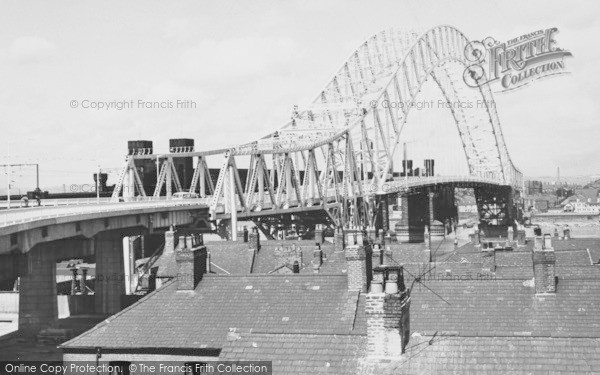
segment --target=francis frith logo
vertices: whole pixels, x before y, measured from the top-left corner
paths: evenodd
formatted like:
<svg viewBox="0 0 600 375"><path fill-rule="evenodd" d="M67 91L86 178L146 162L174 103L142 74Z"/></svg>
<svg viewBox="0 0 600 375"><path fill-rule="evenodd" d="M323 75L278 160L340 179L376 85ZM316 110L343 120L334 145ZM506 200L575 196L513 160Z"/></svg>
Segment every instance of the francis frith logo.
<svg viewBox="0 0 600 375"><path fill-rule="evenodd" d="M565 63L565 58L572 56L571 52L558 47L555 39L558 28L549 28L535 31L512 39L506 42L502 43L491 37L486 38L481 41L472 41L464 50L465 56L472 64L464 70L464 80L469 86L474 87L488 85L497 92L508 91L527 85L536 80L550 76L568 73Z"/></svg>

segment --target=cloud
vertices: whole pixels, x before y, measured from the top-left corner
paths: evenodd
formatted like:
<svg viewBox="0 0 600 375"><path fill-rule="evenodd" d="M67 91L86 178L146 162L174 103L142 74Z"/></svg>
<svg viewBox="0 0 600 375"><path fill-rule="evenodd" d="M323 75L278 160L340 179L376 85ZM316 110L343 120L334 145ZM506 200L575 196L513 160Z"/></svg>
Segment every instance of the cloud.
<svg viewBox="0 0 600 375"><path fill-rule="evenodd" d="M193 29L191 24L189 20L184 18L177 18L168 20L164 28L163 33L164 37L168 39L179 41L185 39L191 35Z"/></svg>
<svg viewBox="0 0 600 375"><path fill-rule="evenodd" d="M227 39L219 41L211 40L201 41L198 45L183 52L179 65L179 74L182 79L205 83L233 82L250 78L258 79L265 75L275 75L288 73L288 63L296 58L300 58L301 54L295 44L290 38L276 37L256 37L246 36Z"/></svg>
<svg viewBox="0 0 600 375"><path fill-rule="evenodd" d="M19 37L15 39L10 47L9 54L10 59L18 63L24 64L29 63L35 63L43 61L51 57L55 52L56 48L55 44L43 38L35 36L25 36L23 37Z"/></svg>

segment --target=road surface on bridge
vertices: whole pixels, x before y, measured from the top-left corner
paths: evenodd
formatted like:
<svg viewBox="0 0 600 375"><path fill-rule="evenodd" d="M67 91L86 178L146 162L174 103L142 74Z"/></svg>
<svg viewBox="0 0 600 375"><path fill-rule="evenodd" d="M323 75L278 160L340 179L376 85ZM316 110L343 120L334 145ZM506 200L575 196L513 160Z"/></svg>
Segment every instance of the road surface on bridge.
<svg viewBox="0 0 600 375"><path fill-rule="evenodd" d="M201 198L182 199L150 198L136 197L135 201L119 202L110 202L106 199L97 200L93 199L59 199L46 201L44 206L38 207L17 207L0 211L0 227L5 227L16 224L27 223L54 218L87 215L98 213L113 213L117 216L128 213L132 210L149 209L155 211L178 209L185 207L200 207L209 206L212 196ZM363 183L363 189L371 195L400 193L423 187L444 184L452 184L464 187L478 185L499 185L498 181L474 176L430 176L426 177L399 177L385 183L382 190L378 190L374 184ZM269 203L265 204L259 208L254 207L251 213L247 212L243 217L262 216L267 215L269 210L278 209L278 214L293 208L294 213L305 211L314 211L322 202L315 200L312 205L300 207L297 200L290 200L289 205L285 207L275 208ZM328 189L328 204L335 202L335 193L334 189ZM216 212L218 218L224 217L221 209ZM242 208L238 204L237 211L242 214Z"/></svg>

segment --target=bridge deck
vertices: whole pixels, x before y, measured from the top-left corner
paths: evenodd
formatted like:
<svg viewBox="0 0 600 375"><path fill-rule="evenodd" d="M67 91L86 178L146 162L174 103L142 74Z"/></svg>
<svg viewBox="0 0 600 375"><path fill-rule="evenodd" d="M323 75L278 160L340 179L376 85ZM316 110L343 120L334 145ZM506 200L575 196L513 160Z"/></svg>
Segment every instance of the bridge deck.
<svg viewBox="0 0 600 375"><path fill-rule="evenodd" d="M116 216L129 213L133 210L139 210L148 209L153 211L166 210L184 207L207 207L207 198L201 199L180 199L143 201L121 202L109 203L103 202L95 204L75 204L65 205L18 208L0 211L0 228L9 226L19 224L54 218L74 216L80 216L99 213L114 213Z"/></svg>
<svg viewBox="0 0 600 375"><path fill-rule="evenodd" d="M48 200L44 201L45 206L38 207L16 208L0 211L0 228L18 224L53 218L87 215L97 213L115 213L115 215L124 214L132 210L149 209L154 211L163 209L167 210L184 207L196 207L209 206L211 202L211 197L190 199L143 198L137 197L135 201L117 202L112 203L105 200L96 201L92 199L80 200ZM444 184L451 184L463 187L471 187L479 185L499 185L497 181L480 177L468 176L434 176L430 177L405 177L396 178L383 184L383 189L379 190L376 186L369 183L363 183L363 190L365 195L400 193L423 187ZM312 211L324 209L320 202L307 206L302 206L295 200L291 200L286 208L276 207L269 203L263 204L260 210L254 207L248 212L242 212L241 206L237 208L239 219L271 215ZM228 219L231 215L224 212L221 203L216 212L218 219ZM335 201L335 194L333 189L328 189L327 205ZM47 206L53 202L54 206Z"/></svg>

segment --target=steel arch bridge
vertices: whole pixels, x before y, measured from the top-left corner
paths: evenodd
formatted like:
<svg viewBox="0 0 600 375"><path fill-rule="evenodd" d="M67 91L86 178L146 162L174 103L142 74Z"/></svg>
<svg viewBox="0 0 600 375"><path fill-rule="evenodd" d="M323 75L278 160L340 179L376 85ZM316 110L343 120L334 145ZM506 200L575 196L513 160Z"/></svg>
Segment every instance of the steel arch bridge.
<svg viewBox="0 0 600 375"><path fill-rule="evenodd" d="M151 154L145 149L132 150L120 174L112 196L113 200L170 198L174 191L196 192L209 205L213 219L228 218L235 222L238 216L248 218L290 212L300 213L321 210L338 226L359 225L373 226L376 196L387 193L385 187L392 183L406 189L420 185L413 179L391 181L392 159L398 154L405 124L423 85L428 80L433 80L448 103L463 101L481 102L485 105L469 108L449 105L468 165L469 176L456 176L456 181L468 180L520 190L524 178L510 158L489 86L468 87L462 75L472 63L466 55L470 41L456 28L444 25L435 27L421 33L388 29L372 36L354 51L307 108L294 108L291 120L280 129L258 140L231 148L203 151L173 147L168 154ZM154 192L145 192L136 164L145 158L162 162ZM182 186L173 163L173 158L192 157L197 158L195 170L190 186ZM207 161L221 163L218 178L211 177ZM239 166L247 167L247 176L241 176ZM454 180L446 177L445 182Z"/></svg>

